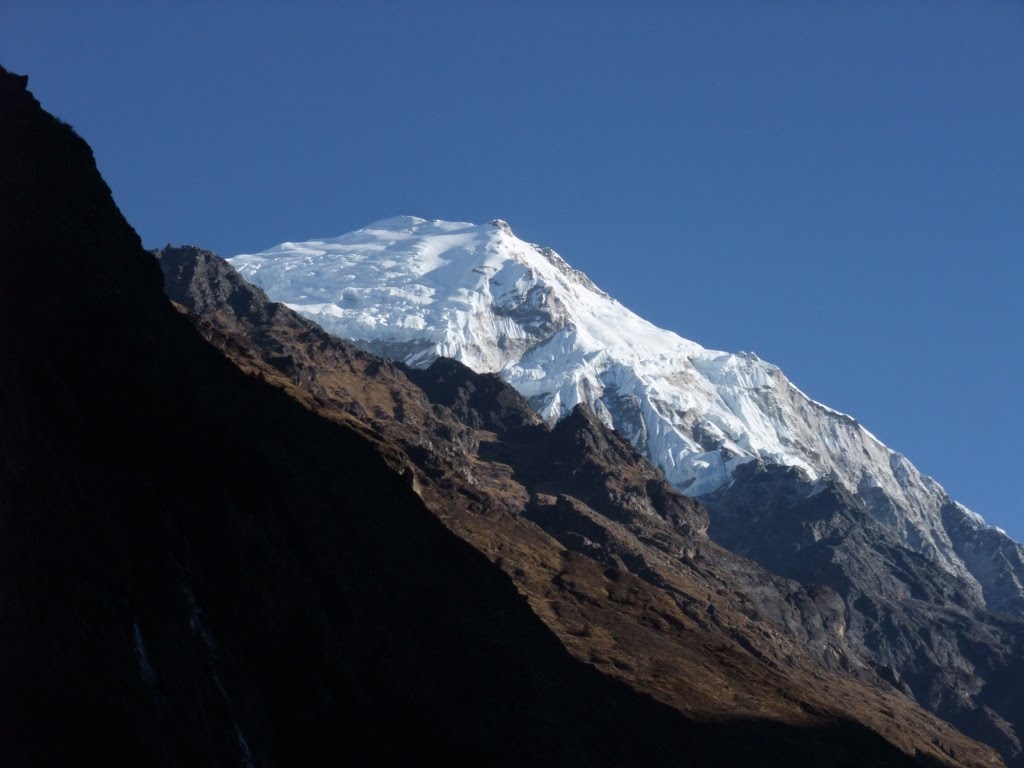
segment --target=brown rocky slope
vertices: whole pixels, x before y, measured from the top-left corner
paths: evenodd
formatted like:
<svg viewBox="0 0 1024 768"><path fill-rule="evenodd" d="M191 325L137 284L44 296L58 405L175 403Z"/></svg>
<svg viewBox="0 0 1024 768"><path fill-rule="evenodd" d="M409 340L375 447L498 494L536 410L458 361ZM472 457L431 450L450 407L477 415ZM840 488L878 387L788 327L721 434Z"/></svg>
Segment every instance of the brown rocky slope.
<svg viewBox="0 0 1024 768"><path fill-rule="evenodd" d="M802 588L714 545L706 538L707 515L699 505L675 492L649 462L582 408L549 431L520 396L494 376L478 375L454 361L440 360L426 370L405 370L354 348L272 301L213 254L189 247L157 251L165 276L165 290L174 301L194 313L201 333L245 371L276 384L328 419L356 418L384 442L401 448L389 458L441 520L507 572L535 611L574 655L695 719L711 723L739 715L803 726L853 719L862 722L908 752L949 763L998 764L996 757L918 707L845 644L842 600L828 588Z"/></svg>

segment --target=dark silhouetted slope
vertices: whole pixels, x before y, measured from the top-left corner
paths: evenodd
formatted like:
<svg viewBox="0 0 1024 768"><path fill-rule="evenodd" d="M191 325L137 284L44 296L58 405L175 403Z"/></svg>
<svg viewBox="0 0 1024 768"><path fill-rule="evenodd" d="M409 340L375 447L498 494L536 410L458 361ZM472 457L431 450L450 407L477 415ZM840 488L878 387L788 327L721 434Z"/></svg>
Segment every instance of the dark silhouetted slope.
<svg viewBox="0 0 1024 768"><path fill-rule="evenodd" d="M18 77L0 71L0 452L0 752L6 765L295 766L439 761L494 765L793 764L904 765L912 760L863 727L836 719L806 728L750 719L698 724L572 659L499 570L442 526L364 432L322 418L287 395L231 366L162 296L160 270L118 211L85 143L39 107Z"/></svg>

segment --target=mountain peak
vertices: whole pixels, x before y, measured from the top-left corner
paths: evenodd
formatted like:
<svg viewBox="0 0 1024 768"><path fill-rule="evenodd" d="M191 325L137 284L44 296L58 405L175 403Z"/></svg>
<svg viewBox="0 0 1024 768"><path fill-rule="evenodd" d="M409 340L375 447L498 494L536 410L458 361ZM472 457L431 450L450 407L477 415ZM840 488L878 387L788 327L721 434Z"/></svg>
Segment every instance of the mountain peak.
<svg viewBox="0 0 1024 768"><path fill-rule="evenodd" d="M397 215L375 221L362 228L365 230L411 230L431 222L420 217L408 215Z"/></svg>
<svg viewBox="0 0 1024 768"><path fill-rule="evenodd" d="M2 88L7 92L11 93L23 91L27 91L27 87L29 79L27 75L23 75L12 72L1 66L0 67L0 88Z"/></svg>
<svg viewBox="0 0 1024 768"><path fill-rule="evenodd" d="M660 467L671 484L691 497L706 497L730 486L739 467L753 461L799 469L810 483L829 478L860 498L879 519L888 521L903 543L963 579L974 593L980 589L944 525L941 512L950 501L943 489L881 443L851 417L815 402L790 382L779 369L750 352L735 354L710 350L644 320L610 297L552 250L518 239L504 220L496 219L484 225L396 216L332 240L285 243L258 254L241 255L229 260L243 276L328 330L368 350L422 368L440 357L452 357L478 372L497 373L516 388L550 425L583 403L606 425L615 428Z"/></svg>

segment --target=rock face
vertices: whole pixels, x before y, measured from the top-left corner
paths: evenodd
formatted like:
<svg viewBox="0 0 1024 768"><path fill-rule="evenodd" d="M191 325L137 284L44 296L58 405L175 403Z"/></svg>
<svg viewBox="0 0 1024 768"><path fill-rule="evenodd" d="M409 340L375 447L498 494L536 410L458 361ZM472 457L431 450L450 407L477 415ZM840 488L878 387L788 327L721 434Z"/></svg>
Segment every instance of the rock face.
<svg viewBox="0 0 1024 768"><path fill-rule="evenodd" d="M744 467L735 484L707 500L714 512L716 540L736 552L755 559L773 571L806 584L823 584L839 593L847 607L846 639L898 686L929 708L975 737L997 747L1013 764L1020 764L1020 736L1024 720L1024 709L1016 696L1007 696L1005 688L1023 685L1024 625L1016 618L978 608L972 595L963 591L961 581L921 555L906 548L887 526L877 521L860 498L831 483L808 496L806 479L797 470L755 463Z"/></svg>
<svg viewBox="0 0 1024 768"><path fill-rule="evenodd" d="M84 141L38 106L21 79L0 70L0 357L0 622L0 751L7 765L271 766L404 763L666 765L695 760L707 765L828 763L837 765L994 764L992 754L913 708L860 683L866 708L891 699L894 721L915 731L904 736L866 727L838 708L801 709L807 698L761 697L797 711L789 720L747 705L733 718L700 723L682 711L573 657L501 569L442 525L416 490L425 475L382 431L352 414L428 400L410 382L391 393L368 375L345 380L366 393L339 407L296 386L303 370L315 378L299 352L340 350L309 329L308 339L281 339L246 371L227 361L161 293L161 272L118 211ZM537 546L537 562L517 565L538 574L553 561L562 584L610 591L597 602L607 615L641 604L654 622L658 597L630 574ZM249 349L211 324L202 327L240 362ZM353 352L353 366L389 366ZM742 672L747 657L722 637ZM554 541L534 526L538 542ZM320 391L334 391L330 375ZM611 622L591 625L599 635Z"/></svg>
<svg viewBox="0 0 1024 768"><path fill-rule="evenodd" d="M480 226L398 216L335 239L293 243L229 260L243 275L333 333L350 338L361 347L421 368L441 356L451 356L482 372L493 372L515 387L550 425L586 404L601 423L613 427L659 466L674 487L702 501L710 511L713 539L806 586L825 585L842 599L847 644L858 658L926 706L998 748L1007 759L1020 762L1024 710L1000 688L1017 673L1024 603L1021 546L956 502L901 455L887 448L853 419L806 397L775 367L746 352L735 355L709 350L649 324L604 293L550 250L519 241L503 221ZM811 654L829 664L819 649Z"/></svg>
<svg viewBox="0 0 1024 768"><path fill-rule="evenodd" d="M398 448L388 459L445 524L506 572L536 612L572 654L689 717L703 721L750 716L785 724L856 719L922 759L983 764L994 759L927 714L847 643L844 601L827 587L804 588L727 551L706 539L707 514L702 506L674 490L659 471L582 403L552 428L541 420L525 399L492 374L477 374L456 361L440 358L424 369L407 369L358 350L281 305L271 305L261 291L241 281L226 262L194 247L158 250L168 296L184 308L201 313L194 319L201 333L242 369L279 387L326 418L343 421L354 415L375 438ZM750 753L744 762L767 759Z"/></svg>

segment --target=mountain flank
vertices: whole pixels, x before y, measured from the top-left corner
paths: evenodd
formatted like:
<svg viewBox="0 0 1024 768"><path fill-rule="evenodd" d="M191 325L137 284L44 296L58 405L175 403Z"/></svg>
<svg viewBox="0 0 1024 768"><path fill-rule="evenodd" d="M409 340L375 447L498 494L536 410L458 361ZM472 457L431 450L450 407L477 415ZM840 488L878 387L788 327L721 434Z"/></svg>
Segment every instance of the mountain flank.
<svg viewBox="0 0 1024 768"><path fill-rule="evenodd" d="M240 371L162 296L161 271L117 209L84 141L38 106L22 78L0 70L0 265L0 430L3 461L0 476L0 622L0 751L9 765L273 766L458 760L476 764L665 765L677 764L994 765L993 754L914 708L904 723L901 697L890 696L897 738L838 711L791 704L804 717L779 718L774 707L756 716L753 704L724 717L699 720L571 655L501 568L442 525L417 492L417 470L398 471L403 448L344 408L326 419L315 392L298 401L282 383L287 360ZM621 605L643 602L644 581L545 543L565 582L581 592L606 583L621 585ZM401 397L372 394L368 409L398 407Z"/></svg>
<svg viewBox="0 0 1024 768"><path fill-rule="evenodd" d="M995 746L1013 765L1023 765L1024 710L1012 691L1024 686L1019 661L1024 645L1024 548L955 500L906 458L884 445L853 418L808 398L776 367L751 354L710 350L643 320L597 287L552 250L518 239L505 221L479 225L403 216L382 220L340 237L285 243L262 252L235 256L229 262L276 299L359 347L420 370L447 356L512 384L549 426L572 417L581 404L656 464L674 488L699 501L708 512L710 538L817 593L823 587L842 601L843 641L804 643L808 652L825 666L869 667L908 696L976 738Z"/></svg>
<svg viewBox="0 0 1024 768"><path fill-rule="evenodd" d="M583 405L552 429L542 422L525 399L492 374L477 374L453 360L440 359L426 369L406 369L354 348L281 305L274 304L215 255L191 246L157 251L172 301L198 313L195 321L202 334L244 370L277 384L329 419L357 416L374 434L402 451L390 458L437 516L507 573L536 612L576 656L694 718L709 721L745 714L801 724L835 717L859 719L912 753L986 761L953 744L953 729L921 711L844 642L844 605L837 594L828 588L805 589L728 552L706 539L707 511L671 488L660 472Z"/></svg>

